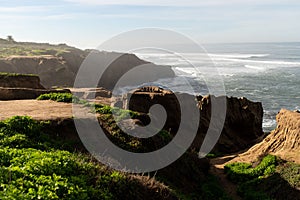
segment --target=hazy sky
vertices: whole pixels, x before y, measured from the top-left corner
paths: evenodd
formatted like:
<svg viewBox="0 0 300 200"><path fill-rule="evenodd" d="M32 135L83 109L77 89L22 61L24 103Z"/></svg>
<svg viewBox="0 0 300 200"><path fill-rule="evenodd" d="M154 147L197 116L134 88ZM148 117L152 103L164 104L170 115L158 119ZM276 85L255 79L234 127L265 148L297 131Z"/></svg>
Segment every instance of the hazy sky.
<svg viewBox="0 0 300 200"><path fill-rule="evenodd" d="M6 1L0 0L0 37L5 39L7 35L12 35L18 41L34 41L56 43L65 43L82 48L91 48L96 47L104 41L117 34L134 29L148 27L165 28L180 32L192 38L201 43L238 42L279 42L300 41L300 0L200 0L104 0L8 0Z"/></svg>

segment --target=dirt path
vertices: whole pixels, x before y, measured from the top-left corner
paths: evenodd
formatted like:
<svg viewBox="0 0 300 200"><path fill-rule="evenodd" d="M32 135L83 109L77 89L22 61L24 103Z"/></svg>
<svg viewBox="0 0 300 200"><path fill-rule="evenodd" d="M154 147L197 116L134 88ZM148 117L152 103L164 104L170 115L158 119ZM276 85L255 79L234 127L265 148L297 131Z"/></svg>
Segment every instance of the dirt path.
<svg viewBox="0 0 300 200"><path fill-rule="evenodd" d="M39 120L52 120L61 119L72 118L73 115L72 110L72 104L68 103L64 103L47 100L43 101L31 100L16 100L14 101L0 101L0 120L4 120L13 116L30 116L34 119ZM74 104L74 106L79 112L80 117L87 117L87 113L90 111L86 108L81 105Z"/></svg>
<svg viewBox="0 0 300 200"><path fill-rule="evenodd" d="M224 164L235 157L237 156L235 155L229 155L231 156L227 156L216 158L211 159L210 162L211 167L210 168L210 173L211 173L220 179L219 180L219 181L223 188L232 199L236 200L240 200L242 199L237 193L237 186L231 182L226 178L226 174L224 172Z"/></svg>

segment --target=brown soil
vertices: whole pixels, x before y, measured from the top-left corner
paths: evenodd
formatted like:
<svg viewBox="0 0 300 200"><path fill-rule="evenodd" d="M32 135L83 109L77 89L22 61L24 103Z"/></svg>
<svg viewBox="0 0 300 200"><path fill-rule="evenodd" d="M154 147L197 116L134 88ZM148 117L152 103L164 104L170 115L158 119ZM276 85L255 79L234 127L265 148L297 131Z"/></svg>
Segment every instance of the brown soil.
<svg viewBox="0 0 300 200"><path fill-rule="evenodd" d="M13 116L30 116L34 119L39 120L50 120L65 119L72 118L73 114L72 113L72 104L68 103L64 103L47 100L46 101L30 100L16 100L14 101L0 101L0 120L4 120ZM80 117L88 117L87 115L89 112L89 108L86 108L81 105L76 105L75 103L74 107L80 112L78 112Z"/></svg>

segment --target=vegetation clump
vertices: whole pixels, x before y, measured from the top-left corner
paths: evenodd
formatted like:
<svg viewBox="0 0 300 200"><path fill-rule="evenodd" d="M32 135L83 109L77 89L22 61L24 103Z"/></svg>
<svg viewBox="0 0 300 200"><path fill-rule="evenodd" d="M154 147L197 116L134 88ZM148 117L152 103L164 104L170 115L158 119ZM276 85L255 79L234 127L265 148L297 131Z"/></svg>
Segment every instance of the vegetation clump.
<svg viewBox="0 0 300 200"><path fill-rule="evenodd" d="M252 180L256 178L261 178L265 176L268 176L274 173L276 168L277 163L277 159L276 156L271 155L267 155L267 156L263 158L259 165L252 169L252 165L248 163L235 163L229 164L225 166L225 171L227 172L228 178L232 181L236 183L241 183Z"/></svg>
<svg viewBox="0 0 300 200"><path fill-rule="evenodd" d="M70 93L49 93L47 94L43 94L38 97L37 100L50 100L59 102L72 103L79 103L82 101L77 97L75 96Z"/></svg>
<svg viewBox="0 0 300 200"><path fill-rule="evenodd" d="M157 130L153 128L152 132L158 132L155 136L147 138L140 138L132 136L124 132L124 128L129 124L133 126L143 126L147 125L146 121L150 120L148 115L133 111L110 106L106 105L98 104L90 104L94 112L99 114L98 118L101 122L101 123L107 131L107 135L112 142L122 148L126 150L138 153L142 153L149 152L159 149L166 145L171 141L173 137L171 135L169 131L163 130ZM127 122L122 125L123 129L120 128L120 123L129 119L138 120L138 125L133 122Z"/></svg>
<svg viewBox="0 0 300 200"><path fill-rule="evenodd" d="M116 107L112 107L107 105L97 104L94 105L95 112L101 114L105 114L114 115L116 121L120 121L129 117L133 119L137 119L140 113L129 110L121 109Z"/></svg>
<svg viewBox="0 0 300 200"><path fill-rule="evenodd" d="M252 186L259 184L262 180L262 179L267 177L270 176L275 173L276 167L278 160L276 156L270 155L266 155L262 160L259 165L253 168L251 164L247 163L235 163L229 164L225 166L225 172L226 172L229 179L233 182L238 184L238 194L244 198L245 199L264 199L262 200L272 199L263 191L257 190L256 188Z"/></svg>
<svg viewBox="0 0 300 200"><path fill-rule="evenodd" d="M35 76L33 77L38 77L38 75L34 74L26 74L14 73L0 72L0 77L18 77L22 76L26 77L31 76L29 77Z"/></svg>
<svg viewBox="0 0 300 200"><path fill-rule="evenodd" d="M258 199L268 200L269 199L292 199L296 196L300 196L300 192L295 188L299 188L300 184L300 174L299 176L300 165L293 163L288 162L281 160L277 157L272 155L266 155L262 160L257 166L253 168L251 164L245 163L235 163L229 164L225 166L225 170L229 179L234 183L238 184L238 189L237 191L240 196L247 200Z"/></svg>

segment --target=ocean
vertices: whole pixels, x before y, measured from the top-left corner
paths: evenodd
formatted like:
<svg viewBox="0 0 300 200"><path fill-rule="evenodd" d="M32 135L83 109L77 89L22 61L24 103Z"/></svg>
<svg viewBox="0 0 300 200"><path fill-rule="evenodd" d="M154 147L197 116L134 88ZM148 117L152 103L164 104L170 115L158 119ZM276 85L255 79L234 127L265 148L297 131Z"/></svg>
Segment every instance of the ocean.
<svg viewBox="0 0 300 200"><path fill-rule="evenodd" d="M160 80L155 84L161 86L172 83L177 92L185 92L189 91L182 78L189 79L196 93L203 95L210 93L200 72L209 70L213 67L218 70L224 84L225 91L227 96L241 97L245 97L252 101L262 102L264 110L263 129L267 132L273 130L276 126L276 115L282 107L291 110L300 109L300 43L246 43L242 44L209 44L203 45L207 52L207 54L211 61L203 61L203 57L202 53L192 53L186 52L179 55L166 52L148 52L135 53L142 59L153 62L156 64L168 65L172 66L178 77L173 79ZM205 78L214 80L215 74L212 73ZM216 81L221 81L217 78Z"/></svg>

